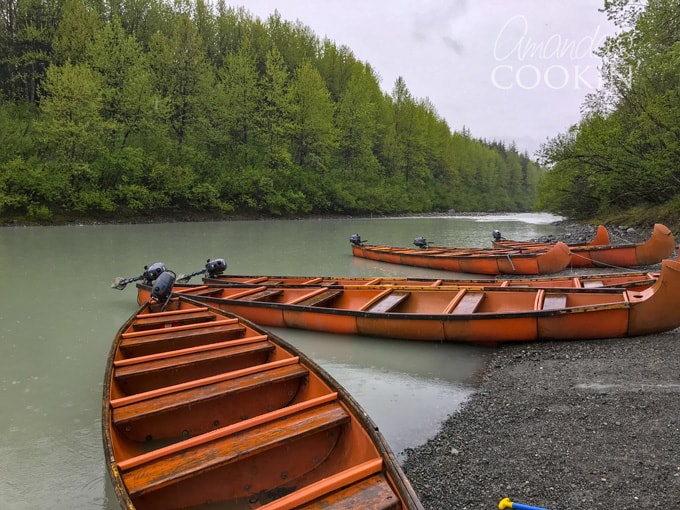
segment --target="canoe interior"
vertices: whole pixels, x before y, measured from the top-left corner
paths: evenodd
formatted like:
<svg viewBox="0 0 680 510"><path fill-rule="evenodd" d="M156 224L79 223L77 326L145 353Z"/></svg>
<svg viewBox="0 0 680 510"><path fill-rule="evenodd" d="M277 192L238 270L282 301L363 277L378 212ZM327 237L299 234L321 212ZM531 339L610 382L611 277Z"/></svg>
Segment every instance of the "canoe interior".
<svg viewBox="0 0 680 510"><path fill-rule="evenodd" d="M532 312L544 310L545 296L555 294L563 296L564 304L563 308L627 302L626 290L617 288L602 288L579 292L577 288L560 293L558 289L546 289L521 285L501 288L471 287L453 287L434 289L361 286L346 286L342 288L316 288L305 286L293 286L273 288L260 287L178 286L176 291L185 295L237 301L241 303L266 303L325 309L385 313L421 314L426 315L459 314L501 314L509 312ZM476 306L469 306L473 300Z"/></svg>
<svg viewBox="0 0 680 510"><path fill-rule="evenodd" d="M105 382L102 425L109 472L122 507L144 509L225 508L231 509L336 508L371 508L418 509L422 507L377 428L345 390L310 359L279 338L242 319L184 298L174 298L162 312L155 306L144 305L120 330L111 349Z"/></svg>

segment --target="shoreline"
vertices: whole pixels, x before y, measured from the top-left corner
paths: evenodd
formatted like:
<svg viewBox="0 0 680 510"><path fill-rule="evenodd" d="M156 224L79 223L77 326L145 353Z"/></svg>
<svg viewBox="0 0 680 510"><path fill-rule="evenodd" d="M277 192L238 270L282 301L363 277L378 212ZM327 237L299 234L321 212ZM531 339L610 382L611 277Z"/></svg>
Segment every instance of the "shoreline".
<svg viewBox="0 0 680 510"><path fill-rule="evenodd" d="M436 436L423 445L407 450L403 467L426 510L495 509L502 498L507 497L516 502L551 509L601 508L634 509L670 508L680 500L680 423L677 400L680 395L680 328L670 332L634 338L504 345L491 354L482 382L475 393L460 411L449 417Z"/></svg>

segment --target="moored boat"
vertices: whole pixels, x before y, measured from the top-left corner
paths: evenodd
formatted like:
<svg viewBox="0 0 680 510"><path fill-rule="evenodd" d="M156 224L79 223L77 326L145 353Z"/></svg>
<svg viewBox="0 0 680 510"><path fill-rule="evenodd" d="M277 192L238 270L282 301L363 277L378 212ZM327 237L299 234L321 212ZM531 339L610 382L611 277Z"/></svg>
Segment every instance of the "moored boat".
<svg viewBox="0 0 680 510"><path fill-rule="evenodd" d="M655 224L650 238L646 241L639 243L613 244L599 244L589 243L582 245L569 245L572 254L570 266L577 268L602 267L617 267L621 268L650 265L656 264L671 256L675 249L675 239L669 228L661 224ZM526 241L516 241L500 239L500 233L494 236L493 247L501 249L513 249L522 250L549 249L553 244L545 243Z"/></svg>
<svg viewBox="0 0 680 510"><path fill-rule="evenodd" d="M665 331L680 326L680 318L675 304L680 296L680 262L664 259L659 277L650 287L629 289L613 288L564 288L455 286L438 288L383 286L343 286L305 285L280 287L243 285L178 285L173 289L176 294L187 295L265 326L297 328L343 334L353 334L425 341L463 342L486 345L515 341L588 339L634 336ZM148 300L150 286L138 283L138 300Z"/></svg>
<svg viewBox="0 0 680 510"><path fill-rule="evenodd" d="M479 288L508 287L563 288L605 288L609 287L628 288L643 288L653 284L659 276L658 272L640 272L598 274L555 277L515 278L497 277L493 279L458 279L395 277L361 277L299 276L231 275L217 275L203 278L204 284L217 285L246 285L276 287L294 285L317 286L345 286L422 287L438 288L455 287L461 288L466 286Z"/></svg>
<svg viewBox="0 0 680 510"><path fill-rule="evenodd" d="M463 273L471 273L493 275L503 274L534 275L552 274L564 270L570 262L571 252L566 244L559 242L547 249L541 248L533 250L437 247L425 249L370 245L363 243L358 233L349 237L353 256L388 263L414 266Z"/></svg>
<svg viewBox="0 0 680 510"><path fill-rule="evenodd" d="M118 331L111 349L104 382L102 418L103 439L108 471L122 509L232 508L268 510L346 508L422 509L420 502L377 427L346 390L313 361L280 338L246 320L192 300L168 295L146 301Z"/></svg>

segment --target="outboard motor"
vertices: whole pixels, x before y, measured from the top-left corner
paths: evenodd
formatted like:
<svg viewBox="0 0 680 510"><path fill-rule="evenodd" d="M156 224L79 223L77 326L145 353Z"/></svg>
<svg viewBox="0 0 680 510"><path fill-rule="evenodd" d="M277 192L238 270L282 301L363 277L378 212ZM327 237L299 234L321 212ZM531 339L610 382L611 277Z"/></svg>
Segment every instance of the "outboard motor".
<svg viewBox="0 0 680 510"><path fill-rule="evenodd" d="M414 239L413 244L417 247L423 249L428 249L428 244L426 238L422 237L418 237Z"/></svg>
<svg viewBox="0 0 680 510"><path fill-rule="evenodd" d="M221 274L225 271L227 267L227 262L223 259L214 259L212 260L208 260L205 267L205 273L207 277L213 277Z"/></svg>
<svg viewBox="0 0 680 510"><path fill-rule="evenodd" d="M165 303L170 299L176 276L172 271L163 271L153 283L151 294L151 298L156 301Z"/></svg>
<svg viewBox="0 0 680 510"><path fill-rule="evenodd" d="M493 237L494 241L498 241L502 240L502 236L500 231L498 230L493 230Z"/></svg>
<svg viewBox="0 0 680 510"><path fill-rule="evenodd" d="M360 234L352 234L349 239L351 244L353 245L360 246L367 241L365 240L362 241Z"/></svg>
<svg viewBox="0 0 680 510"><path fill-rule="evenodd" d="M145 266L144 268L145 270L143 274L143 283L146 285L152 285L155 279L156 280L163 272L167 271L166 267L163 263L160 262L152 264L151 266Z"/></svg>

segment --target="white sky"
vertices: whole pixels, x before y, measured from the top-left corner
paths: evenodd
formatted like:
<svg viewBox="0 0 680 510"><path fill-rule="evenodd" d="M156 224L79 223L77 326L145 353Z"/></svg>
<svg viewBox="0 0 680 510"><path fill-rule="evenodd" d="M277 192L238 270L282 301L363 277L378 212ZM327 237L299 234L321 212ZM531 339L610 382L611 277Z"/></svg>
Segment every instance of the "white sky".
<svg viewBox="0 0 680 510"><path fill-rule="evenodd" d="M580 108L587 93L592 92L599 86L599 59L591 54L614 29L600 9L604 0L243 0L229 3L234 6L243 5L252 15L264 20L277 9L284 20L299 21L308 26L320 38L327 37L339 46L347 45L358 60L369 63L380 76L383 90L390 93L398 76L402 76L412 96L419 99L428 98L453 130L469 129L473 137L494 140L515 141L520 151L527 150L531 156L543 141L567 130L580 119Z"/></svg>

